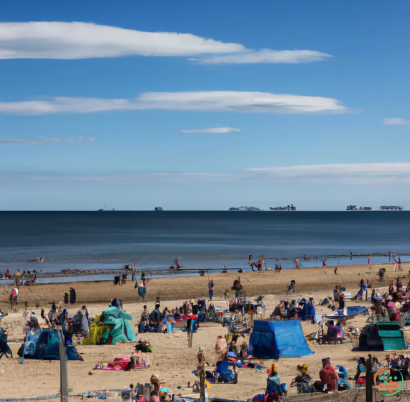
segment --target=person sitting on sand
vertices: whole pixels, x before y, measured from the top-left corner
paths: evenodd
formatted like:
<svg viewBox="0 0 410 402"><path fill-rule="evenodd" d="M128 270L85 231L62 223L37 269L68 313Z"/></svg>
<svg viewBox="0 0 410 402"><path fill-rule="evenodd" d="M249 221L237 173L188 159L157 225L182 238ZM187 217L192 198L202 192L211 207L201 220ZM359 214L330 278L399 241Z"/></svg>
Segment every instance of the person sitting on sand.
<svg viewBox="0 0 410 402"><path fill-rule="evenodd" d="M365 284L363 279L362 278L359 284L360 288L358 292L354 298L351 300L367 300L367 288Z"/></svg>
<svg viewBox="0 0 410 402"><path fill-rule="evenodd" d="M331 367L329 359L324 359L323 363L322 368L319 372L320 380L323 384L327 385L327 390L330 391L337 391L338 378L336 373L332 366Z"/></svg>
<svg viewBox="0 0 410 402"><path fill-rule="evenodd" d="M280 380L280 377L278 373L278 369L276 364L272 364L271 367L271 371L268 375L267 382L267 387L265 391L265 397L268 396L267 401L271 400L275 401L279 400L284 393ZM270 397L271 399L268 398Z"/></svg>
<svg viewBox="0 0 410 402"><path fill-rule="evenodd" d="M308 373L308 366L305 364L300 364L298 365L297 366L297 370L298 374L297 375L292 381L290 386L292 387L297 385L297 389L298 393L311 393L313 390L313 381L311 377Z"/></svg>
<svg viewBox="0 0 410 402"><path fill-rule="evenodd" d="M366 376L366 362L364 357L360 357L357 362L357 368L356 373L354 379L357 382L355 383L360 383L363 382L358 380Z"/></svg>

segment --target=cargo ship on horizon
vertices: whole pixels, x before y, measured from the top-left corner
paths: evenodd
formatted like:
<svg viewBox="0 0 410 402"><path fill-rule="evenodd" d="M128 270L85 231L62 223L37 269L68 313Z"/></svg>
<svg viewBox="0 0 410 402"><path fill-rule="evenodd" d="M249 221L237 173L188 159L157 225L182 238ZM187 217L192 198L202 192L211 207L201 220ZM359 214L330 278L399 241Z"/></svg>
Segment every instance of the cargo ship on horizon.
<svg viewBox="0 0 410 402"><path fill-rule="evenodd" d="M273 211L296 211L296 207L292 204L291 204L284 207L270 207L270 210Z"/></svg>
<svg viewBox="0 0 410 402"><path fill-rule="evenodd" d="M375 210L371 207L367 206L359 206L359 207L356 205L349 205L346 207L346 211L370 211ZM380 209L382 211L403 211L404 209L404 207L400 206L381 206Z"/></svg>

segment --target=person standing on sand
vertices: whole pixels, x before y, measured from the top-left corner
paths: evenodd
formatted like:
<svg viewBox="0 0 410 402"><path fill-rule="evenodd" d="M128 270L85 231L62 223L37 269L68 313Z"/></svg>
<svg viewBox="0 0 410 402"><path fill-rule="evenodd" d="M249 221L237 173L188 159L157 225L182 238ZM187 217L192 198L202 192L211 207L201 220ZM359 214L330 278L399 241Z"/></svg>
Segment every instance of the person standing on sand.
<svg viewBox="0 0 410 402"><path fill-rule="evenodd" d="M344 293L341 293L339 297L339 309L342 310L346 307L345 306Z"/></svg>
<svg viewBox="0 0 410 402"><path fill-rule="evenodd" d="M213 291L214 285L213 280L212 278L209 282L208 286L209 288L209 300L212 301L213 295Z"/></svg>
<svg viewBox="0 0 410 402"><path fill-rule="evenodd" d="M135 279L136 269L136 261L137 260L133 259L132 266L132 281L136 280Z"/></svg>
<svg viewBox="0 0 410 402"><path fill-rule="evenodd" d="M398 266L398 270L401 271L402 271L401 260L400 256L399 258L398 256L398 262L397 260Z"/></svg>
<svg viewBox="0 0 410 402"><path fill-rule="evenodd" d="M371 253L369 253L368 258L368 265L370 265L371 259Z"/></svg>

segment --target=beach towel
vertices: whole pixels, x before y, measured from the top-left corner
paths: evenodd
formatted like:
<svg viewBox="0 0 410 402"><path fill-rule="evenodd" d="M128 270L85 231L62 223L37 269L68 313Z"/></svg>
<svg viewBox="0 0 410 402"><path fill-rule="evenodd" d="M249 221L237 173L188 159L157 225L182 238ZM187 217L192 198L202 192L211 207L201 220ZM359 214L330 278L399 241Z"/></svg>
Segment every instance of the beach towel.
<svg viewBox="0 0 410 402"><path fill-rule="evenodd" d="M129 342L135 342L136 338L132 327L129 321L133 321L132 315L128 314L124 310L120 310L116 307L108 307L101 316L101 321L106 325L112 326L108 335L112 337L112 344L115 344L120 341ZM103 338L107 338L108 334L104 333Z"/></svg>

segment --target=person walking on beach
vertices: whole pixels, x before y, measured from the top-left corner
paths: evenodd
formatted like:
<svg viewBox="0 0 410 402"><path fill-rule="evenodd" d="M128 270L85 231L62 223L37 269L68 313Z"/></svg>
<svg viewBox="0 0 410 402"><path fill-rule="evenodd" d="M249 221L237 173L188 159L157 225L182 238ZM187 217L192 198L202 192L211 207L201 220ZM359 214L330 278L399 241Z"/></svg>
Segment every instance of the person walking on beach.
<svg viewBox="0 0 410 402"><path fill-rule="evenodd" d="M136 271L136 261L137 260L133 259L132 266L132 280L134 283Z"/></svg>
<svg viewBox="0 0 410 402"><path fill-rule="evenodd" d="M402 271L401 260L400 256L399 258L398 256L398 262L397 260L398 266L398 270L401 271Z"/></svg>
<svg viewBox="0 0 410 402"><path fill-rule="evenodd" d="M213 295L213 291L214 285L213 280L212 278L209 282L208 286L209 288L209 300L212 301Z"/></svg>
<svg viewBox="0 0 410 402"><path fill-rule="evenodd" d="M296 268L299 268L299 260L297 257L294 261Z"/></svg>
<svg viewBox="0 0 410 402"><path fill-rule="evenodd" d="M369 253L368 258L368 265L370 265L371 259L371 253Z"/></svg>

